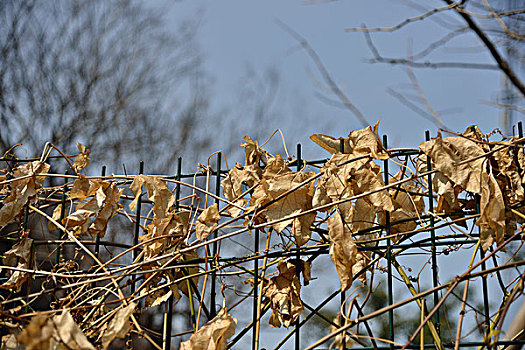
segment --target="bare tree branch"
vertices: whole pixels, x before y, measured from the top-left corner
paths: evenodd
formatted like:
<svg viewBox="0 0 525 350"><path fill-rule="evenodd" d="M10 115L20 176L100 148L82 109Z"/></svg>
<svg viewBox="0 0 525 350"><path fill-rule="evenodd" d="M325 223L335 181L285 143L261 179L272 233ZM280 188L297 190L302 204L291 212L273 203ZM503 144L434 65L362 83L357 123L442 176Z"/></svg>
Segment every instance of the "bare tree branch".
<svg viewBox="0 0 525 350"><path fill-rule="evenodd" d="M417 62L412 59L402 58L389 58L381 56L377 48L372 41L370 33L363 31L367 44L374 57L375 58L366 60L366 62L373 63L385 63L397 65L406 65L415 68L449 68L470 69L493 70L498 70L498 66L489 64L460 62Z"/></svg>
<svg viewBox="0 0 525 350"><path fill-rule="evenodd" d="M364 126L368 126L369 124L365 117L357 107L351 102L347 96L339 87L335 82L325 67L322 61L319 56L315 51L303 37L281 21L277 20L277 24L280 26L298 42L305 50L316 65L326 83L327 83L332 91L341 101L356 117L360 123Z"/></svg>
<svg viewBox="0 0 525 350"><path fill-rule="evenodd" d="M469 14L463 11L461 5L453 8L465 21L467 24L480 39L483 42L498 65L499 69L506 75L511 82L521 93L525 98L525 86L511 68L508 63L499 53L495 46L484 32L474 21ZM450 5L454 3L450 0L443 0Z"/></svg>

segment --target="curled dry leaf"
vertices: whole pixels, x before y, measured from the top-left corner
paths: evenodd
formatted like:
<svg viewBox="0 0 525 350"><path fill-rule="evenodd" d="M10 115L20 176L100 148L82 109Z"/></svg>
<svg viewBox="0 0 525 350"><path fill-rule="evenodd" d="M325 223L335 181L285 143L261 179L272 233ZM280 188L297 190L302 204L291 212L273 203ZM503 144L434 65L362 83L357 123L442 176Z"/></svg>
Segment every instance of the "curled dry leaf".
<svg viewBox="0 0 525 350"><path fill-rule="evenodd" d="M190 214L187 210L176 214L171 212L165 217L161 219L155 217L150 224L147 225L146 230L146 234L140 236L139 238L142 242L151 241L143 245L144 254L145 260L162 254L176 242L186 237L188 233L189 219ZM158 238L163 236L167 236L169 237Z"/></svg>
<svg viewBox="0 0 525 350"><path fill-rule="evenodd" d="M422 195L416 195L410 194L420 192L418 187L414 182L410 181L402 184L397 188L393 188L389 190L394 206L394 210L390 212L390 218L391 222L399 221L406 219L407 221L399 223L393 224L390 229L390 233L394 234L412 231L417 227L417 221L409 219L415 218L421 215L425 208L424 200ZM386 223L384 212L380 212L378 215L378 220L380 224L385 225ZM400 181L402 173L401 171L392 177L391 182Z"/></svg>
<svg viewBox="0 0 525 350"><path fill-rule="evenodd" d="M517 204L525 199L524 183L525 177L520 176L519 159L519 155L524 155L519 147L512 147L512 142L501 142L504 144L509 146L495 152L493 156L494 158L496 167L500 174L502 186L499 186L503 189L506 189L503 194L507 204L513 205ZM498 173L495 170L494 173Z"/></svg>
<svg viewBox="0 0 525 350"><path fill-rule="evenodd" d="M248 136L244 136L241 146L245 148L245 165L252 165L259 166L261 162L262 164L266 164L266 152L259 147L257 141L253 140Z"/></svg>
<svg viewBox="0 0 525 350"><path fill-rule="evenodd" d="M3 259L3 263L7 266L16 267L22 269L30 269L33 261L33 252L32 250L33 240L29 238L23 238L15 244L10 250L5 253L5 257ZM0 288L7 289L15 288L20 289L21 284L31 275L28 272L7 270L6 274L9 277L7 281L0 285Z"/></svg>
<svg viewBox="0 0 525 350"><path fill-rule="evenodd" d="M348 225L344 222L339 213L337 213L328 219L328 226L330 242L329 255L336 268L340 282L342 291L346 291L351 285L353 281L354 267L357 261L358 253L357 247L355 243Z"/></svg>
<svg viewBox="0 0 525 350"><path fill-rule="evenodd" d="M254 186L260 179L262 175L262 171L260 168L253 165L249 165L243 166L238 163L236 163L235 167L230 170L226 178L221 182L223 189L223 194L228 200L233 201L239 197L242 193L241 185L244 184L249 187Z"/></svg>
<svg viewBox="0 0 525 350"><path fill-rule="evenodd" d="M280 328L283 324L287 329L299 316L303 310L303 305L300 296L301 284L296 272L296 265L291 262L280 261L278 265L279 275L264 282L263 296L270 300L272 311L269 322L270 326Z"/></svg>
<svg viewBox="0 0 525 350"><path fill-rule="evenodd" d="M130 187L131 190L135 196L134 200L130 203L129 208L134 212L139 199L143 184L146 188L148 199L153 202L153 209L154 215L158 218L162 218L166 215L168 210L174 203L175 198L173 194L169 189L164 181L159 176L143 175L136 175Z"/></svg>
<svg viewBox="0 0 525 350"><path fill-rule="evenodd" d="M73 183L72 194L73 198L83 200L92 197L88 202L81 202L77 204L74 212L62 220L66 228L71 229L74 235L79 236L83 235L87 233L94 237L104 237L109 220L117 214L118 209L122 207L118 202L123 190L118 188L115 183L103 181L89 181L82 176ZM90 218L94 218L93 222Z"/></svg>
<svg viewBox="0 0 525 350"><path fill-rule="evenodd" d="M54 210L52 216L52 217L56 222L60 222L61 221L62 205L63 204L59 204ZM50 231L57 230L58 228L53 222L49 221L48 222L48 230Z"/></svg>
<svg viewBox="0 0 525 350"><path fill-rule="evenodd" d="M438 139L421 143L419 147L432 161L433 167L438 170L447 178L464 190L480 194L481 192L481 173L484 172L486 161L483 148L477 143L464 137L448 137L443 139L438 132ZM476 158L477 159L461 164L460 162Z"/></svg>
<svg viewBox="0 0 525 350"><path fill-rule="evenodd" d="M355 157L351 154L334 154L322 169L323 173L316 186L313 201L314 207L327 204L357 195L381 189L384 185L381 175L381 168L369 159L362 159L354 160ZM391 198L386 190L382 190L368 195L363 198L378 210L392 211L394 208Z"/></svg>
<svg viewBox="0 0 525 350"><path fill-rule="evenodd" d="M203 326L195 333L191 336L189 340L181 343L180 350L227 350L227 339L231 337L235 334L235 330L237 319L232 317L228 312L226 308L222 308L217 315L217 316Z"/></svg>
<svg viewBox="0 0 525 350"><path fill-rule="evenodd" d="M288 194L261 211L261 213L270 221L280 220L293 214L299 214L312 208L312 201L314 190L314 185L312 181L293 191L289 190L295 188L315 175L313 172L290 172L285 174L265 177L261 180L260 185L255 190L251 198L250 203L251 207L258 207L266 205L285 193L290 192ZM271 225L279 233L289 225L293 225L293 231L297 244L302 245L307 243L311 235L311 231L310 227L315 217L315 212L297 217L284 220Z"/></svg>
<svg viewBox="0 0 525 350"><path fill-rule="evenodd" d="M480 228L480 238L482 247L485 251L495 242L498 244L502 243L504 239L505 227L505 205L502 193L494 177L491 175L483 173L481 186L482 190L480 204L480 216L476 223Z"/></svg>
<svg viewBox="0 0 525 350"><path fill-rule="evenodd" d="M49 170L50 166L44 162L34 161L17 167L14 171L14 178L21 178L21 179L10 182L11 190L8 196L2 201L3 205L0 209L0 229L1 229L11 222L15 217L19 215L23 208L31 198L35 197L38 191L42 186L45 179L45 175Z"/></svg>
<svg viewBox="0 0 525 350"><path fill-rule="evenodd" d="M34 317L29 324L18 337L18 341L22 344L29 350L64 350L68 349L81 350L95 350L95 348L88 340L82 331L75 322L69 311L65 310L62 314L51 317L45 316L40 314Z"/></svg>
<svg viewBox="0 0 525 350"><path fill-rule="evenodd" d="M76 145L80 153L75 159L73 165L73 167L77 173L82 170L86 168L89 165L90 161L90 150L83 145L81 144L80 144L77 140Z"/></svg>
<svg viewBox="0 0 525 350"><path fill-rule="evenodd" d="M130 303L125 307L118 310L108 323L106 323L102 330L101 335L102 345L105 350L115 338L124 338L128 334L130 327L130 317L134 312L137 305L136 303Z"/></svg>
<svg viewBox="0 0 525 350"><path fill-rule="evenodd" d="M383 160L389 158L388 154L384 148L378 136L378 132L379 120L373 127L369 126L359 130L351 131L347 138L342 139L344 147L342 153L351 154L355 157L370 154L373 158ZM333 154L340 153L340 139L336 139L330 136L319 134L313 134L310 138L321 147Z"/></svg>
<svg viewBox="0 0 525 350"><path fill-rule="evenodd" d="M195 225L197 239L202 240L206 239L217 227L217 224L221 218L219 214L217 202L211 206L207 208L198 216L196 226Z"/></svg>

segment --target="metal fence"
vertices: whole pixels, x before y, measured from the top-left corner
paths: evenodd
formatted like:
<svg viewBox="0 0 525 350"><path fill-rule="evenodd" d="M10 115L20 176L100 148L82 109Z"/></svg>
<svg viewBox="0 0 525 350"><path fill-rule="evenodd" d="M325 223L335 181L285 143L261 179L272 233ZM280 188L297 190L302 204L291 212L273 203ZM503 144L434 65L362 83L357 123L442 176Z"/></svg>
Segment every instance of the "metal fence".
<svg viewBox="0 0 525 350"><path fill-rule="evenodd" d="M7 349L9 340L28 345L27 335L43 338L45 321L39 321L40 332L27 330L38 314L53 320L67 310L89 343L102 347L121 337L128 348L149 347L167 349L185 340L184 349L265 349L355 348L359 349L452 348L468 347L489 348L521 347L525 342L522 329L515 334L504 334L523 299L523 229L511 226L524 220L522 197L511 203L505 200L506 232L485 250L481 248L487 237L482 225L476 225L487 206L487 193L472 193L453 185L459 208L445 207L442 188L434 188L437 170L431 155L423 159L421 149L388 149L386 135L381 139L385 158L359 155L327 169L329 159L307 160L297 144L296 155L283 160L279 166L292 179L289 188L281 188L275 177L253 183L247 171L238 182L241 193L230 199L223 193L234 168L245 171L253 164L256 171L264 172L272 158L255 144L255 154L246 145L246 164L227 168L218 152L215 167L207 166L194 173L182 173L182 158L178 159L176 175L137 177L147 173L141 161L137 175L107 175L104 166L99 176L82 176L69 159L75 175L53 174L53 162L64 162L65 156L51 156L52 146L38 159L18 159L6 154L1 160L7 165L2 183L2 204L0 222L3 228L2 340ZM313 205L275 217L267 211L297 195L304 196L309 185L316 190L324 174L365 159L369 167L381 166L382 187L358 190L325 204ZM394 209L374 211L372 222L364 222L357 231L345 223L355 248L352 267L346 255L333 253L337 248L328 221L347 204L358 213L357 200L379 194L393 199ZM522 180L523 131L519 122L517 137L494 143L480 142L487 147L483 157L488 163L500 161L493 156L503 149L516 156L511 166ZM324 266L316 280L311 280L310 271L321 258L328 262L327 255L349 269L346 277L335 273L333 266ZM401 192L407 201L425 201L422 211L411 211L396 204ZM140 320L140 316L149 312L163 322L160 330ZM498 180L504 199L515 189L500 182L505 174L499 167L500 173L488 174ZM67 345L58 326L47 339ZM311 230L307 244L300 244L295 230ZM51 162L51 171L35 171L36 162ZM208 339L215 346L203 347L188 340L192 334L194 341ZM343 186L348 186L359 173L347 173ZM280 332L271 331L267 323L282 323ZM339 154L347 153L344 139L340 140ZM255 198L258 188L265 188L264 197ZM451 299L457 300L451 310L444 307ZM315 217L306 224L301 219L312 213ZM267 160L249 160L253 156L267 156ZM34 191L24 194L19 183ZM342 291L342 278L351 278ZM115 328L119 317L126 326ZM238 317L234 332L231 317ZM296 174L310 171L298 180ZM19 213L8 207L22 207ZM453 166L469 163L462 160ZM376 295L382 289L379 303Z"/></svg>

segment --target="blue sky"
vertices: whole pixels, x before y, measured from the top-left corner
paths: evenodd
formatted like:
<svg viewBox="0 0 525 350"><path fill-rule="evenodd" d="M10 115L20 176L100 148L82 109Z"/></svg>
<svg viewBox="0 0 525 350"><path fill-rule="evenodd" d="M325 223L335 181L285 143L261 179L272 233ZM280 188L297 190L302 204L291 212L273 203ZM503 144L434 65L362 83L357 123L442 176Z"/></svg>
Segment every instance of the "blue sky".
<svg viewBox="0 0 525 350"><path fill-rule="evenodd" d="M409 6L403 1L342 1L321 2L291 1L192 0L174 3L166 17L168 25L190 17L201 16L199 40L207 68L214 80L213 89L217 108L236 106L247 67L251 67L255 73L262 76L271 67L280 73L280 83L274 108L277 117L258 126L260 134L268 136L279 126L284 131L289 148L294 149L297 142L303 143L307 154L321 155L307 138L314 133L326 133L336 136L346 136L348 131L362 127L349 111L330 105L316 96L321 92L326 98L337 99L323 89L324 83L314 63L304 50L298 49L297 42L275 22L280 20L304 37L319 55L333 78L371 123L381 120L381 132L388 134L393 146L413 147L423 140L424 131L429 128L434 136L437 127L403 105L387 92L388 87L411 93L402 87L410 82L404 66L365 63L365 59L372 57L362 34L345 32L345 28L358 27L392 26L411 16L420 15L422 11ZM443 122L453 131L463 131L468 125L478 124L485 133L500 126L500 110L480 102L497 99L501 84L501 74L496 71L453 69L414 69L417 79L431 106L438 111L450 111L442 115ZM418 52L446 34L449 29L429 19L408 25L396 33L373 33L373 40L383 55L389 57L406 57L410 45L413 52ZM425 60L441 62L450 61L493 63L491 58L480 50L479 40L471 34L465 34L451 41L446 48L437 50ZM244 134L253 134L253 126L247 124L243 130L242 122L237 135L239 141ZM462 25L461 20L454 16L446 16L447 25ZM422 1L418 3L429 8L443 3L434 1ZM233 112L220 116L237 118Z"/></svg>

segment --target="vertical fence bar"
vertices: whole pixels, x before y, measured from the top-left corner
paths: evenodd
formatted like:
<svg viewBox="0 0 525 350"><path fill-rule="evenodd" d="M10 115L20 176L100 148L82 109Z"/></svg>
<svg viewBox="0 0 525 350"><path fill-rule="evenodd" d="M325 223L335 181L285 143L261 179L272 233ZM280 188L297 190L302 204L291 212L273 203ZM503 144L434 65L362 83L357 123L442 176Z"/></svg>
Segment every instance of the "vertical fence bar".
<svg viewBox="0 0 525 350"><path fill-rule="evenodd" d="M298 316L295 323L295 350L300 350L300 316ZM297 144L297 158L296 169L298 173L302 167L302 154L301 144ZM297 244L296 261L296 274L300 284L300 252L299 248L300 248L299 244Z"/></svg>
<svg viewBox="0 0 525 350"><path fill-rule="evenodd" d="M387 252L386 256L387 260L387 278L388 300L388 305L393 305L393 278L391 258L392 248L391 239L387 237ZM394 312L391 308L388 312L389 322L389 340L391 341L389 345L392 350L394 349L393 341L394 341ZM390 230L391 232L390 212L385 211L385 232L387 236L390 236ZM389 185L389 169L388 158L384 162L384 179L385 185ZM386 151L388 148L387 139L387 135L383 135L383 145Z"/></svg>
<svg viewBox="0 0 525 350"><path fill-rule="evenodd" d="M256 338L257 326L258 322L257 318L258 302L258 286L259 282L258 269L258 258L255 258L253 267L254 271L254 278L253 301L253 311L252 322L253 326L252 345L252 350L257 350ZM259 229L255 229L254 234L254 254L257 255L259 251Z"/></svg>
<svg viewBox="0 0 525 350"><path fill-rule="evenodd" d="M66 201L67 185L67 178L65 178L62 192L61 201L60 223L61 223L65 216L65 205ZM60 261L61 248L61 244L59 243L57 247L56 258L56 264L58 265ZM59 229L58 232L58 238L59 242L62 238L62 230Z"/></svg>
<svg viewBox="0 0 525 350"><path fill-rule="evenodd" d="M216 316L216 270L215 272L217 250L218 248L218 244L216 240L212 246L212 258L213 256L212 268L213 270L211 276L210 305L211 306L210 311L210 315L212 318ZM216 193L215 203L219 204L218 198L220 195L220 185L221 181L220 177L221 169L221 157L222 155L220 151L218 154L217 152L216 180L215 195ZM213 234L213 238L218 238L218 233L216 230Z"/></svg>
<svg viewBox="0 0 525 350"><path fill-rule="evenodd" d="M100 236L97 235L96 239L95 250L95 254L98 258L99 257L100 245ZM103 178L106 174L106 165L102 166L101 175Z"/></svg>
<svg viewBox="0 0 525 350"><path fill-rule="evenodd" d="M433 283L433 287L436 287L438 284L438 272L436 244L435 229L435 219L433 215L434 211L433 198L433 191L432 176L430 173L427 178L428 186L428 203L430 215L430 225L431 247L432 275ZM435 320L435 325L437 333L440 334L440 324L439 309L435 314L434 318ZM439 301L439 295L436 290L433 294L433 305L437 305ZM427 171L431 171L431 161L430 157L427 157ZM425 133L425 137L426 141L430 141L430 131L426 130Z"/></svg>
<svg viewBox="0 0 525 350"><path fill-rule="evenodd" d="M168 299L165 304L165 309L163 326L162 350L171 350L171 335L172 327L173 305L174 299L172 294ZM176 184L175 195L175 204L174 202L175 211L177 212L179 208L180 190L180 184ZM182 157L178 157L177 165L177 169L176 180L179 181L181 180L181 173ZM191 289L188 287L188 293L191 293Z"/></svg>
<svg viewBox="0 0 525 350"><path fill-rule="evenodd" d="M138 244L138 240L140 228L141 210L142 196L143 195L139 194L139 198L136 209L136 220L134 230L133 242L133 246L136 246ZM132 252L132 260L134 261L136 258L140 253L138 248L134 248ZM131 287L131 294L135 293L136 287L136 283L133 277L133 280L130 287ZM144 168L144 162L140 160L139 167L139 174L143 174ZM142 189L139 190L142 191Z"/></svg>
<svg viewBox="0 0 525 350"><path fill-rule="evenodd" d="M481 280L482 282L482 287L483 301L485 321L486 333L485 331L487 342L490 342L489 331L490 333L490 311L488 297L488 289L486 275L483 275ZM476 210L479 215L480 212L480 196L476 194ZM484 259L485 253L481 247L480 250L480 259ZM481 266L482 270L486 270L486 263L482 262ZM481 229L478 225L478 233L481 238ZM488 350L492 347L487 343Z"/></svg>
<svg viewBox="0 0 525 350"><path fill-rule="evenodd" d="M345 291L341 291L340 297L341 311L341 315L339 323L341 327L342 326L345 319L344 314L345 314L345 310L344 306L346 298L346 294ZM342 138L341 137L340 142L339 148L340 153L344 153L344 139ZM343 335L342 340L342 350L346 350L346 331Z"/></svg>

